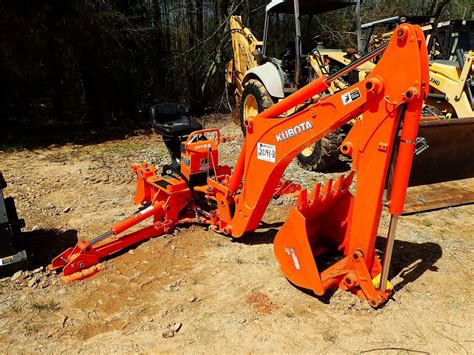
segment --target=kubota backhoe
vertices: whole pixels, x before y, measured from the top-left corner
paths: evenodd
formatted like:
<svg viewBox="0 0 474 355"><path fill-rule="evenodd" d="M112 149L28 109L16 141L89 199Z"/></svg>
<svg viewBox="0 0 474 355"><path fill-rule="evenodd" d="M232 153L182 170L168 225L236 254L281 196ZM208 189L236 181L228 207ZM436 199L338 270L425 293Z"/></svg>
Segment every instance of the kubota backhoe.
<svg viewBox="0 0 474 355"><path fill-rule="evenodd" d="M101 269L100 259L143 240L171 232L176 225L182 223L197 223L210 226L214 231L238 238L247 232L257 229L272 196L300 189L296 204L275 238L274 251L283 273L292 283L321 295L329 289L338 288L352 292L376 307L387 301L391 294L388 277L397 221L402 212L414 151L423 100L428 93L428 59L422 31L418 26L403 24L398 27L390 42L330 76L322 76L256 116L245 119L247 134L234 169L218 165L219 130L201 128L175 105L158 105L152 111L154 129L163 136L172 155L174 165L165 167L162 174L158 174L155 167L145 164L132 166L137 178L137 188L133 203L143 206L137 213L90 241L82 241L55 258L50 265L51 269L63 269L64 279L71 281L91 276ZM357 121L341 146L342 152L352 157L352 171L334 181L330 180L323 186L319 184L310 192L281 178L287 166L300 151L361 114L363 119ZM366 79L332 95L321 95L333 82L359 65L383 53L382 59ZM379 260L374 248L383 205L388 207L391 218L383 261ZM129 234L118 235L146 219L152 219L152 224ZM119 236L109 241L104 239Z"/></svg>

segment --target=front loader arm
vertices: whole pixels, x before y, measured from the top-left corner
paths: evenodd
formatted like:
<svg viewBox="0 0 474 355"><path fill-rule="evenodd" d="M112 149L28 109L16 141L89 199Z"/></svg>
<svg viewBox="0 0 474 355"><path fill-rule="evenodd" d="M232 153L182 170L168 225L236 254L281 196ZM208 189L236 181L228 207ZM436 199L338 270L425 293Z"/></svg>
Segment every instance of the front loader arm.
<svg viewBox="0 0 474 355"><path fill-rule="evenodd" d="M234 237L240 237L244 232L256 229L267 206L275 187L291 160L303 149L362 113L364 119L357 123L343 145L343 152L354 157L354 168L358 173L358 181L355 206L358 210L372 208L373 220L381 213L381 198L396 136L399 127L398 114L402 105L407 105L406 111L413 116L412 124L418 127L419 114L424 96L427 90L428 70L428 61L422 32L417 26L402 25L390 42L382 58L376 67L366 79L340 92L322 99L303 110L284 118L277 118L281 114L323 91L335 78L321 77L304 88L273 106L247 122L247 137L229 185L230 191L236 193L235 213L228 229ZM373 233L377 221L364 228ZM237 187L242 180L242 187L239 191Z"/></svg>

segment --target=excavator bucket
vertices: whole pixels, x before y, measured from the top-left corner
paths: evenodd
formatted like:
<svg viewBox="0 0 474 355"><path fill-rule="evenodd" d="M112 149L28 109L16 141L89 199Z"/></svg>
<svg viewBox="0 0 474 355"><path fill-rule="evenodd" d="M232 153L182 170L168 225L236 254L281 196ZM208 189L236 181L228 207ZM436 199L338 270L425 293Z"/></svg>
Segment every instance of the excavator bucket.
<svg viewBox="0 0 474 355"><path fill-rule="evenodd" d="M328 266L328 262L336 261L342 257L349 213L353 198L349 190L354 175L353 171L346 177L342 176L333 184L332 180L328 181L323 188L319 183L307 197L306 189L302 191L298 199L297 206L292 209L287 220L278 233L274 242L274 252L282 271L291 282L300 287L311 290L318 295L323 295L327 287L321 273Z"/></svg>
<svg viewBox="0 0 474 355"><path fill-rule="evenodd" d="M278 233L274 243L275 255L279 261L281 270L292 283L300 287L313 290L316 294L321 295L324 293L320 276L313 252L311 243L314 238L308 231L306 217L298 209L294 208L289 215L287 222L284 224Z"/></svg>

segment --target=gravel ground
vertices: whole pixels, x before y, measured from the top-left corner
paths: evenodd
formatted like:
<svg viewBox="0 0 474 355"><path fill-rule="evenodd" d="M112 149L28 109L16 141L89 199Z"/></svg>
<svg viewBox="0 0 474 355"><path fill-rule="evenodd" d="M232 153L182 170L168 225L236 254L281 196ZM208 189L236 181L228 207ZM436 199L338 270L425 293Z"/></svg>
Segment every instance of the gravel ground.
<svg viewBox="0 0 474 355"><path fill-rule="evenodd" d="M5 353L112 353L198 352L253 353L413 353L474 353L473 294L474 206L470 205L404 217L400 221L391 274L395 295L383 308L375 310L352 295L338 291L327 297L317 298L294 287L282 276L274 259L272 243L277 230L274 225L285 220L294 199L287 197L271 202L264 219L266 226L238 240L233 240L197 226L180 227L175 234L152 239L104 261L105 269L93 277L73 284L62 283L59 275L43 269L52 258L79 239L89 239L136 210L131 201L135 188L130 163L146 161L161 165L167 162L166 150L155 134L142 133L94 143L52 145L48 147L6 149L0 153L0 166L9 185L6 194L15 198L20 216L26 220L25 236L30 254L29 269L0 279L0 349ZM218 125L226 142L220 147L220 163L233 165L241 145L240 130L224 116L215 115L206 119L206 126ZM338 165L331 174L307 173L293 161L284 176L307 187L343 173L348 164ZM379 231L381 237L386 234L388 216L384 211Z"/></svg>

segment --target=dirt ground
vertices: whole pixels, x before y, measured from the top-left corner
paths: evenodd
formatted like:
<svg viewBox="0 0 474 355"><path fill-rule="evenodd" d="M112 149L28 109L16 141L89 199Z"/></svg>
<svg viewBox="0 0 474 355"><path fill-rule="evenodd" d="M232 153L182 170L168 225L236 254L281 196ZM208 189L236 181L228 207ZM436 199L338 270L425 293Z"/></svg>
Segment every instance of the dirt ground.
<svg viewBox="0 0 474 355"><path fill-rule="evenodd" d="M404 217L400 220L391 273L396 294L383 308L375 310L351 294L338 291L326 297L317 298L292 286L280 272L273 256L273 237L291 207L291 198L272 201L264 218L265 227L238 240L233 240L196 226L180 228L175 234L152 239L103 262L105 269L91 278L71 284L62 283L60 275L37 269L48 264L52 258L79 239L90 239L136 210L131 201L135 189L130 163L146 161L161 165L169 161L164 146L154 134L143 132L113 140L99 139L90 143L72 143L25 149L4 147L0 155L0 167L9 185L5 194L15 198L20 217L26 220L25 236L31 256L29 270L14 280L7 276L0 281L0 348L2 353L113 353L191 352L248 353L474 353L473 294L474 206L470 205ZM227 119L210 117L206 126L219 125L228 141L222 145L220 161L232 165L241 144L240 130ZM325 174L307 173L292 162L285 176L308 186L340 173ZM385 235L388 222L385 212L378 235Z"/></svg>

